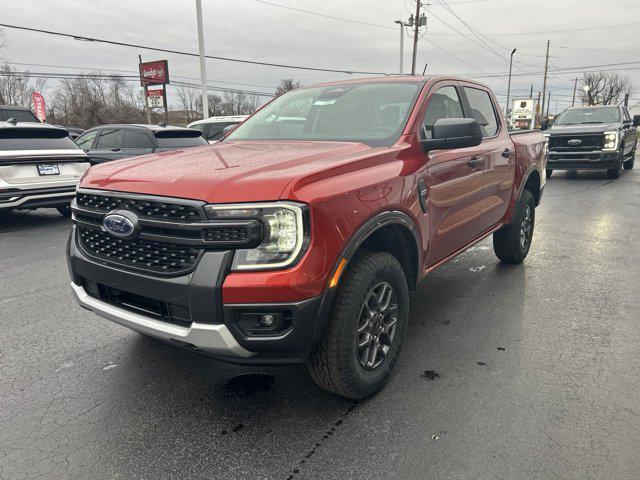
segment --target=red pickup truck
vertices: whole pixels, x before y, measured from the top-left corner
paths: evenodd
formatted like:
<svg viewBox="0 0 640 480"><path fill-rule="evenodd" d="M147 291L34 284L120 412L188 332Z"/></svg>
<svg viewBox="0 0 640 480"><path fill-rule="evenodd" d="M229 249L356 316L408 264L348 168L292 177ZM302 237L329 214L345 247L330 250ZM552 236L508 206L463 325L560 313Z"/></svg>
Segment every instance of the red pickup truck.
<svg viewBox="0 0 640 480"><path fill-rule="evenodd" d="M408 328L409 293L428 273L491 234L497 258L508 263L521 263L531 246L535 214L545 183L545 141L538 131L509 134L494 95L482 84L452 77L396 77L331 83L293 90L262 107L218 144L189 150L165 152L93 166L83 177L72 209L74 224L67 249L73 292L81 306L136 331L230 362L253 364L306 363L313 378L322 387L348 398L362 398L380 389L389 378Z"/></svg>

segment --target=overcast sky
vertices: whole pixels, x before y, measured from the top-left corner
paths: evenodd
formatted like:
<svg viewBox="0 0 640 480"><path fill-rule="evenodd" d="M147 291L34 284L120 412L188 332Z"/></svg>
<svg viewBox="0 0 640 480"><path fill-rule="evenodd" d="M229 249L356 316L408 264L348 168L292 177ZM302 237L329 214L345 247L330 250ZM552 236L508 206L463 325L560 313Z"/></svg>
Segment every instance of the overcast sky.
<svg viewBox="0 0 640 480"><path fill-rule="evenodd" d="M513 48L517 48L511 97L527 97L532 83L535 97L542 86L546 40L551 40L551 70L603 64L637 63L608 67L630 76L635 86L632 104L640 102L640 61L636 42L640 36L640 0L603 1L599 0L446 0L449 7L472 28L489 37L480 39L438 0L430 0L431 6L427 7L428 29L419 43L417 64L420 73L428 61L427 73L452 73L480 79L491 86L503 101L507 90L508 56ZM268 0L272 3L354 21L342 21L271 5L257 0L202 0L203 6L206 54L286 64L393 73L398 71L400 27L392 22L397 19L407 19L416 6L413 0ZM0 0L1 22L86 36L180 50L197 52L195 0L39 0ZM0 27L2 47L0 57L18 68L39 72L79 72L99 69L136 73L139 53L146 60L168 59L172 78L196 83L199 76L199 60L195 58L81 41ZM305 84L353 77L347 74L315 72L206 60L210 86L239 88L272 93L281 78L291 77ZM550 74L551 111L561 110L570 104L574 78L583 71ZM404 72L411 68L411 38L405 35ZM49 89L55 88L55 79L47 83ZM597 28L623 24L616 28Z"/></svg>

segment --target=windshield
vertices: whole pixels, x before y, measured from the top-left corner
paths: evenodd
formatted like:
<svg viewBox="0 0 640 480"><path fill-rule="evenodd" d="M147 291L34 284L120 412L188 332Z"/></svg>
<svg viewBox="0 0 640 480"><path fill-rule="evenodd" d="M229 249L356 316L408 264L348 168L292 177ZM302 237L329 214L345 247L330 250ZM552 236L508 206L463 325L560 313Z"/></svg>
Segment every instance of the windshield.
<svg viewBox="0 0 640 480"><path fill-rule="evenodd" d="M556 125L594 124L612 123L616 123L621 121L618 107L596 107L592 108L568 109L560 115L554 123Z"/></svg>
<svg viewBox="0 0 640 480"><path fill-rule="evenodd" d="M360 142L374 146L386 146L394 143L402 131L422 84L418 83L381 82L377 83L347 84L294 90L277 98L239 126L226 138L230 140L312 140Z"/></svg>

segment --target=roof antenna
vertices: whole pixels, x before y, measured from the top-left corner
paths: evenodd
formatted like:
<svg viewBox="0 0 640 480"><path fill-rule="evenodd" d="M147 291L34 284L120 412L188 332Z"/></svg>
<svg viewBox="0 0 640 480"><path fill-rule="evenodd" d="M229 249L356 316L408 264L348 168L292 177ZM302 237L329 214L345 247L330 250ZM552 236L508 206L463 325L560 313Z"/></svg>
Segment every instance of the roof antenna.
<svg viewBox="0 0 640 480"><path fill-rule="evenodd" d="M422 75L424 76L426 71L427 65L428 67L428 62L426 62L424 67L423 70Z"/></svg>

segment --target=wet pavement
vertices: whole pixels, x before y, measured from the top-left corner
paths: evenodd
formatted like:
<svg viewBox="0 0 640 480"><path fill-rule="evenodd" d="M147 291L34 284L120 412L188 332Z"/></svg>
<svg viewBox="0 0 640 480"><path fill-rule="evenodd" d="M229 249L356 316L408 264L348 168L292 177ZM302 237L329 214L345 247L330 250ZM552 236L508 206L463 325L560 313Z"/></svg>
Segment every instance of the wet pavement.
<svg viewBox="0 0 640 480"><path fill-rule="evenodd" d="M549 181L539 210L532 251L522 266L499 265L487 239L428 277L412 295L410 327L394 378L380 394L357 404L331 395L314 386L304 367L252 368L226 364L140 336L77 307L72 298L63 252L70 225L53 210L0 214L0 479L364 479L640 479L640 170L633 170L612 181L600 173L557 173Z"/></svg>

